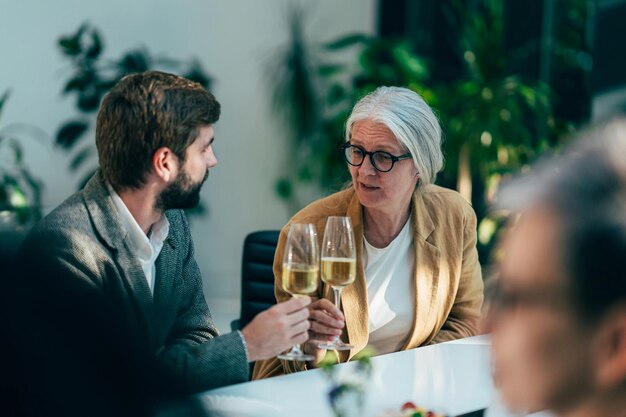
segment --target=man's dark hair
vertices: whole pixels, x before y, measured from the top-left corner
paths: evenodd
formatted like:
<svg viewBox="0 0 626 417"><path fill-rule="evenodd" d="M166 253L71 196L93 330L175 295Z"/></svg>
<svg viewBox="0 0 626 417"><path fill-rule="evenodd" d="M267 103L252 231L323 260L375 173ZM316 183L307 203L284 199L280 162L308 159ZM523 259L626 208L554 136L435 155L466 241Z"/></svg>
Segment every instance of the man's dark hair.
<svg viewBox="0 0 626 417"><path fill-rule="evenodd" d="M220 105L213 95L199 84L175 75L156 71L129 75L120 80L104 98L98 114L96 128L96 141L101 169L105 178L115 189L136 188L142 186L149 171L155 151L162 147L168 147L183 162L186 148L197 138L199 128L217 122L220 115Z"/></svg>
<svg viewBox="0 0 626 417"><path fill-rule="evenodd" d="M570 279L570 291L575 306L583 319L590 322L597 320L618 303L626 303L626 119L612 121L604 126L581 134L559 157L544 161L531 174L515 183L502 193L503 206L522 208L530 206L547 207L557 215L560 229L560 260L566 276Z"/></svg>

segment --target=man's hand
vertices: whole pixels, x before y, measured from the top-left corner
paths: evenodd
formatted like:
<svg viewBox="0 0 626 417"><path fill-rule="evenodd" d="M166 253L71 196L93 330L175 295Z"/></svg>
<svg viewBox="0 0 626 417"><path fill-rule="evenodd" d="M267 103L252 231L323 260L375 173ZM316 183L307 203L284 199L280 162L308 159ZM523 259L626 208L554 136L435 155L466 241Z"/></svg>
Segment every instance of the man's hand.
<svg viewBox="0 0 626 417"><path fill-rule="evenodd" d="M296 344L301 344L308 340L308 330L310 326L308 305L312 302L309 296L304 296L291 299L285 302L276 305L257 315L242 331L248 347L249 360L254 361L272 358Z"/></svg>

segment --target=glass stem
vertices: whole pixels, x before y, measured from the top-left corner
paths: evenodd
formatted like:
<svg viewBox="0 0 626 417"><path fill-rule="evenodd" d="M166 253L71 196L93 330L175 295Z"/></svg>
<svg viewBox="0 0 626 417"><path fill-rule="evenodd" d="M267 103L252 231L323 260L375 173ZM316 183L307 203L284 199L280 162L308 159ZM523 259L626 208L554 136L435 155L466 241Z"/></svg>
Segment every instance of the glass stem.
<svg viewBox="0 0 626 417"><path fill-rule="evenodd" d="M338 287L333 287L335 302L335 307L336 305L337 309L340 309L341 303L341 294L342 288Z"/></svg>
<svg viewBox="0 0 626 417"><path fill-rule="evenodd" d="M335 300L335 305L340 311L341 305L341 294L342 288L340 287L333 287L333 289ZM335 344L340 344L341 340L339 335L338 334L335 338Z"/></svg>
<svg viewBox="0 0 626 417"><path fill-rule="evenodd" d="M291 353L298 355L304 354L303 353L301 349L299 344L298 346L297 344L293 346L292 349Z"/></svg>

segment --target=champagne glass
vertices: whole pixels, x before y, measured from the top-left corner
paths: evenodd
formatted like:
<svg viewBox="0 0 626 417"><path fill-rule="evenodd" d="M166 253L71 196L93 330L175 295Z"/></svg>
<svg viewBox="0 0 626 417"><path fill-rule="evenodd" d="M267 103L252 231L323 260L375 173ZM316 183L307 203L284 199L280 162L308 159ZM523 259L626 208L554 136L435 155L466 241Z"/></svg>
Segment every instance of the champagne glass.
<svg viewBox="0 0 626 417"><path fill-rule="evenodd" d="M356 248L353 230L350 218L344 217L332 216L327 219L324 236L322 243L321 259L322 279L325 283L331 286L334 292L335 304L339 310L341 303L341 292L343 288L353 283L356 275ZM320 348L338 350L348 350L353 348L354 346L344 343L338 335L334 341L317 346Z"/></svg>
<svg viewBox="0 0 626 417"><path fill-rule="evenodd" d="M286 243L283 260L282 275L282 284L284 289L294 297L309 295L317 290L319 273L319 255L316 232L313 224L292 224L289 230ZM293 361L309 361L314 360L313 356L304 354L298 345L294 345L292 349L288 353L279 355L278 359Z"/></svg>

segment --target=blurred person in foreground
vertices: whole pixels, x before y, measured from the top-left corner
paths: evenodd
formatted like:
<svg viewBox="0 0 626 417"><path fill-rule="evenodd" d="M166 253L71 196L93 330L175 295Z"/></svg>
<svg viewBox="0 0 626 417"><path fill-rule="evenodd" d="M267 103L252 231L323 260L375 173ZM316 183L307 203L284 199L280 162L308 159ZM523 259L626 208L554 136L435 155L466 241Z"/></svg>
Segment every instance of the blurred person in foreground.
<svg viewBox="0 0 626 417"><path fill-rule="evenodd" d="M218 335L203 294L201 273L196 262L189 224L183 210L198 205L200 189L217 162L213 149L215 124L220 116L220 106L214 96L198 84L171 74L152 71L125 76L103 99L97 118L96 137L100 168L82 190L70 197L34 227L21 248L21 265L35 264L38 271L49 271L48 279L59 304L95 294L102 296L116 309L116 317L132 328L136 338L147 353L178 379L185 393L191 393L249 380L249 362L272 357L294 344L307 341L309 297L305 297L277 305L259 315L241 331Z"/></svg>
<svg viewBox="0 0 626 417"><path fill-rule="evenodd" d="M321 282L310 306L311 338L303 350L317 357L312 364L285 362L274 358L256 364L253 379L302 370L315 365L323 358L325 351L317 348L318 343L328 341L341 334L343 340L355 346L353 350L339 352L340 361L347 361L369 344L380 354L471 336L477 334L483 295L483 286L476 246L476 216L470 205L457 192L434 185L436 175L443 168L442 134L439 122L432 110L419 95L409 89L397 87L381 87L360 100L353 109L346 123L346 137L341 150L353 181L349 188L313 203L296 214L282 230L274 261L275 291L278 302L291 298L281 285L282 261L287 232L292 223L313 223L321 241L328 216L350 216L356 238L357 260L356 280L342 291L342 312L333 305L332 287Z"/></svg>
<svg viewBox="0 0 626 417"><path fill-rule="evenodd" d="M522 212L519 220L508 232L502 245L503 257L487 324L493 335L494 378L505 402L514 411L527 412L548 409L560 416L626 416L626 120L619 120L583 134L558 157L539 164L531 173L504 190L500 198L500 206Z"/></svg>
<svg viewBox="0 0 626 417"><path fill-rule="evenodd" d="M41 417L53 416L130 417L205 416L206 412L200 400L186 394L184 382L159 362L147 347L142 333L113 300L96 291L86 291L74 282L75 278L63 268L51 268L49 263L40 263L36 260L30 260L30 266L18 261L2 274L3 289L0 293L0 315L3 325L0 337L0 387L4 395L0 408L0 416Z"/></svg>

